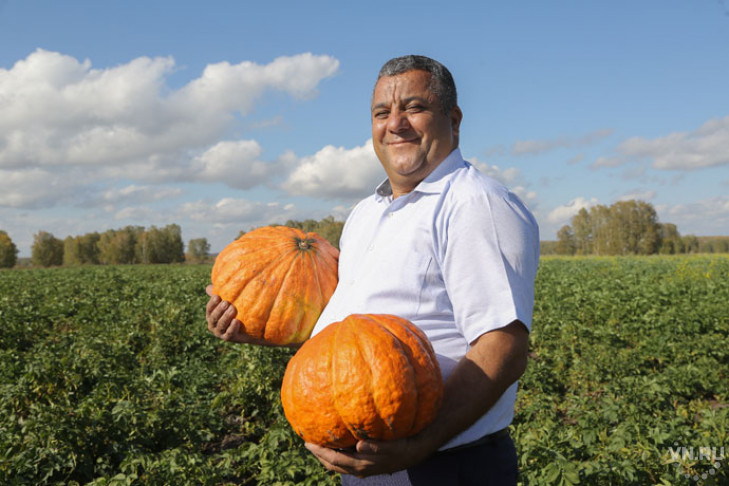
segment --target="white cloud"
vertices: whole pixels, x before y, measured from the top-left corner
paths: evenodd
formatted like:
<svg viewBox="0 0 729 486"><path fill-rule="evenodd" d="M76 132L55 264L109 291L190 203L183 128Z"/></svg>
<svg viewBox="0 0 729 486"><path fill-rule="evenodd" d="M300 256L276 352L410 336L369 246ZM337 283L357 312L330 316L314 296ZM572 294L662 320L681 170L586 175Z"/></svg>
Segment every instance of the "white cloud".
<svg viewBox="0 0 729 486"><path fill-rule="evenodd" d="M335 220L340 221L345 221L354 207L353 205L347 206L342 205L338 205L330 209L329 213Z"/></svg>
<svg viewBox="0 0 729 486"><path fill-rule="evenodd" d="M480 171L490 177L500 182L506 186L529 206L533 211L537 205L537 193L529 188L522 175L520 170L516 168L510 168L502 169L498 166L479 161L475 158L468 158L467 160Z"/></svg>
<svg viewBox="0 0 729 486"><path fill-rule="evenodd" d="M567 160L567 164L570 165L574 165L580 163L585 157L584 153L580 153Z"/></svg>
<svg viewBox="0 0 729 486"><path fill-rule="evenodd" d="M710 236L727 235L727 228L729 228L729 196L717 196L683 204L655 206L661 222L675 223L681 234L694 234L700 236Z"/></svg>
<svg viewBox="0 0 729 486"><path fill-rule="evenodd" d="M709 120L696 130L688 132L677 132L651 139L639 137L633 137L623 141L615 149L616 155L598 159L592 167L608 167L617 166L632 161L644 159L652 160L652 168L664 170L692 170L723 165L729 165L729 116L724 118Z"/></svg>
<svg viewBox="0 0 729 486"><path fill-rule="evenodd" d="M613 133L613 129L600 129L578 137L573 137L563 136L553 139L530 140L518 141L512 145L511 152L514 155L534 155L555 149L589 145L593 144L609 136Z"/></svg>
<svg viewBox="0 0 729 486"><path fill-rule="evenodd" d="M490 165L486 162L482 162L475 158L467 158L468 163L469 162L480 171L486 175L498 181L507 186L511 186L517 183L521 180L521 174L518 168L510 168L502 169L496 165Z"/></svg>
<svg viewBox="0 0 729 486"><path fill-rule="evenodd" d="M54 165L104 165L132 162L214 143L220 136L235 112L246 114L265 90L276 89L297 97L311 96L320 80L335 74L339 62L331 57L307 54L279 58L264 67L247 61L236 65L225 63L208 66L201 76L179 90L168 94L164 78L174 70L173 58L137 58L126 64L106 69L91 69L91 61L80 62L72 57L53 52L38 50L8 70L0 69L0 167L15 167ZM284 74L294 80L281 79Z"/></svg>
<svg viewBox="0 0 729 486"><path fill-rule="evenodd" d="M121 209L114 214L114 219L118 221L123 221L125 220L135 222L135 224L152 219L156 216L160 216L158 212L144 206L129 206Z"/></svg>
<svg viewBox="0 0 729 486"><path fill-rule="evenodd" d="M555 208L548 214L547 221L552 224L563 223L568 223L569 221L580 209L589 207L597 204L598 200L595 198L587 199L580 196L566 204Z"/></svg>
<svg viewBox="0 0 729 486"><path fill-rule="evenodd" d="M79 179L72 177L63 177L55 173L39 168L30 168L17 170L6 170L0 169L0 207L4 206L15 208L36 208L49 207L59 202L63 202L74 198Z"/></svg>
<svg viewBox="0 0 729 486"><path fill-rule="evenodd" d="M625 193L617 199L620 201L639 200L645 201L649 201L653 200L656 196L656 191L652 190L642 189L636 189Z"/></svg>
<svg viewBox="0 0 729 486"><path fill-rule="evenodd" d="M358 199L372 193L377 184L386 177L383 169L376 156L370 139L364 145L350 149L330 145L323 148L312 156L302 158L287 180L282 184L282 188L290 195L302 195L323 198L333 198Z"/></svg>
<svg viewBox="0 0 729 486"><path fill-rule="evenodd" d="M271 168L257 159L262 151L256 142L251 140L219 142L237 114L246 115L265 91L278 90L298 99L315 96L318 83L336 73L340 62L329 56L317 56L308 53L278 58L266 65L244 62L233 64L225 62L207 66L201 75L178 90L167 88L166 79L175 69L174 59L141 57L114 67L94 69L90 60L80 61L70 56L39 49L7 69L0 68L0 168L2 175L0 205L16 207L38 207L55 200L54 195L73 193L73 185L88 184L110 178L149 182L187 181L224 182L236 188L248 188L262 182ZM48 191L45 195L29 185L29 176ZM74 170L83 171L83 178L77 178Z"/></svg>
<svg viewBox="0 0 729 486"><path fill-rule="evenodd" d="M161 189L150 186L140 186L132 184L121 188L113 188L104 192L103 197L105 201L115 202L121 200L134 200L138 202L152 201L179 195L182 191L178 188L171 188Z"/></svg>
<svg viewBox="0 0 729 486"><path fill-rule="evenodd" d="M265 181L275 167L275 163L268 163L258 160L263 150L255 140L242 140L240 141L222 141L211 147L193 160L190 175L193 180L212 182L222 182L232 187L246 189L253 187Z"/></svg>
<svg viewBox="0 0 729 486"><path fill-rule="evenodd" d="M111 188L103 192L100 198L103 203L110 204L128 203L132 202L137 204L151 202L166 199L173 199L179 197L182 193L181 188L152 186L141 186L132 184L119 188Z"/></svg>
<svg viewBox="0 0 729 486"><path fill-rule="evenodd" d="M322 79L332 76L338 68L339 62L330 56L315 56L310 53L289 57L279 57L265 67L248 61L235 65L225 62L208 65L201 76L173 95L173 99L188 107L196 110L203 109L226 112L231 110L246 113L252 108L253 102L265 89L274 89L286 92L298 98L307 98L316 94L316 86Z"/></svg>
<svg viewBox="0 0 729 486"><path fill-rule="evenodd" d="M616 167L622 165L628 161L627 157L615 156L610 156L606 157L599 157L591 166L592 168L607 167Z"/></svg>
<svg viewBox="0 0 729 486"><path fill-rule="evenodd" d="M208 224L223 225L233 224L241 226L255 224L270 224L276 221L284 221L292 216L296 207L290 203L283 207L277 203L266 203L233 198L224 198L215 203L200 200L183 204L179 212L180 216L198 222L204 222Z"/></svg>

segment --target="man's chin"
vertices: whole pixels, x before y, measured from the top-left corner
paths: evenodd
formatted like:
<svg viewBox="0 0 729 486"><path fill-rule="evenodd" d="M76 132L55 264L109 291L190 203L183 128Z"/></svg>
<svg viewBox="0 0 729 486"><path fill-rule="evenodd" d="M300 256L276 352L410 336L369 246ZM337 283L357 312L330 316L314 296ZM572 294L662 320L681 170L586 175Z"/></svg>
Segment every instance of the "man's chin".
<svg viewBox="0 0 729 486"><path fill-rule="evenodd" d="M417 175L418 173L422 171L422 165L414 165L412 166L408 166L394 167L393 169L394 173L401 177L409 177Z"/></svg>
<svg viewBox="0 0 729 486"><path fill-rule="evenodd" d="M410 156L392 157L390 164L392 171L402 176L410 175L416 173L424 167L425 163L424 161L417 157Z"/></svg>

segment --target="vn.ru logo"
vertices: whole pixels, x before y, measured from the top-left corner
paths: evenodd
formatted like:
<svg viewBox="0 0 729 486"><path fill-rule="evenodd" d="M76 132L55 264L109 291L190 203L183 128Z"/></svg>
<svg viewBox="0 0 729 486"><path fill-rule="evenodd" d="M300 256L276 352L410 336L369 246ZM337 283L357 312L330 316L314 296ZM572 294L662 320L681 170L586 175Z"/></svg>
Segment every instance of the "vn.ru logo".
<svg viewBox="0 0 729 486"><path fill-rule="evenodd" d="M686 478L697 482L701 480L705 480L717 474L725 458L725 447L692 447L680 446L676 441L673 447L669 447L668 450L671 458L670 462L674 463L678 471Z"/></svg>

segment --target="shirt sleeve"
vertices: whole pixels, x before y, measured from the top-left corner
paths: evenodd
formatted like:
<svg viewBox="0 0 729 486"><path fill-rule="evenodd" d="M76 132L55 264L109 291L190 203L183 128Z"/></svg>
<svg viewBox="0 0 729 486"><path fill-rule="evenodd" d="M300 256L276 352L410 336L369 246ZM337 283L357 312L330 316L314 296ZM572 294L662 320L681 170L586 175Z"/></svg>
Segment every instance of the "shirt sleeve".
<svg viewBox="0 0 729 486"><path fill-rule="evenodd" d="M463 198L451 206L442 227L445 237L441 258L444 282L452 304L456 325L470 344L485 333L505 326L516 320L521 321L530 331L534 301L534 285L539 259L539 237L537 224L533 216L517 196L504 189L497 191L488 191Z"/></svg>

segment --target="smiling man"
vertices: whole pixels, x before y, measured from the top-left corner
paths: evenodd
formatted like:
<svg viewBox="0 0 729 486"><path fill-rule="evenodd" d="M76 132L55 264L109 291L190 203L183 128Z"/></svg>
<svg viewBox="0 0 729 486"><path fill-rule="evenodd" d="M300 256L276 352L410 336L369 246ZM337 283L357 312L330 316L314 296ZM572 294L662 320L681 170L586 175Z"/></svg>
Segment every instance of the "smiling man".
<svg viewBox="0 0 729 486"><path fill-rule="evenodd" d="M444 400L436 420L414 437L388 442L364 440L347 452L306 443L306 447L330 470L341 472L343 485L516 485L518 459L507 429L513 418L517 381L525 370L539 252L538 228L534 217L514 194L464 161L458 148L462 116L452 76L442 64L423 56L407 56L389 60L381 70L371 99L372 134L375 151L388 177L371 196L360 202L349 215L340 240L339 284L317 323L313 334L354 313L394 314L410 320L427 334L437 355L444 381ZM207 308L208 329L223 340L258 343L242 332L233 307L212 295Z"/></svg>
<svg viewBox="0 0 729 486"><path fill-rule="evenodd" d="M406 56L388 61L381 70L372 96L372 134L375 151L388 177L372 196L358 204L348 218L340 243L340 282L313 333L354 313L385 313L403 316L422 328L435 347L445 382L444 402L436 421L414 437L391 442L360 441L354 451L337 451L307 443L309 449L329 469L343 473L343 484L422 485L514 485L517 477L517 460L514 445L506 430L513 416L517 380L525 370L539 252L538 227L532 215L516 196L463 160L458 147L462 115L451 74L441 63L422 56Z"/></svg>

